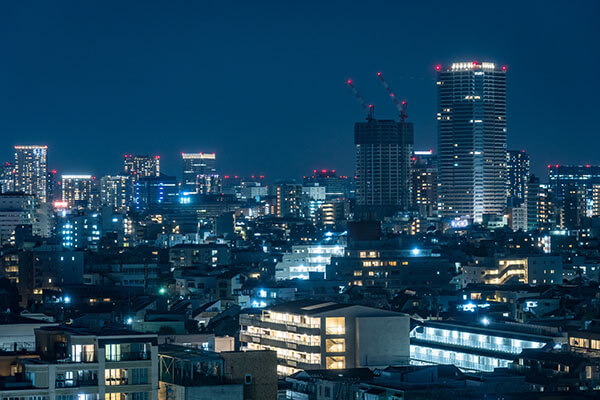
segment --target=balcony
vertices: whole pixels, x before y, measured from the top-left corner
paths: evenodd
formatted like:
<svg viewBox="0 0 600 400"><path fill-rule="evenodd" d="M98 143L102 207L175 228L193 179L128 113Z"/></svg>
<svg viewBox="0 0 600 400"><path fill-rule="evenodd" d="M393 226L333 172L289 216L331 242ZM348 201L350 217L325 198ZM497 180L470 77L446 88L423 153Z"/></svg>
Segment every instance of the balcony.
<svg viewBox="0 0 600 400"><path fill-rule="evenodd" d="M301 340L298 340L289 338L287 339L269 335L262 335L258 333L253 333L243 330L240 333L240 339L242 342L262 344L280 348L285 348L314 353L320 353L321 348L320 343L313 343Z"/></svg>
<svg viewBox="0 0 600 400"><path fill-rule="evenodd" d="M121 352L123 353L111 354L107 354L105 359L109 362L132 361L139 361L150 360L151 356L150 352Z"/></svg>
<svg viewBox="0 0 600 400"><path fill-rule="evenodd" d="M58 363L96 363L97 361L96 355L95 351L81 351L76 353L73 353L69 359L57 360Z"/></svg>
<svg viewBox="0 0 600 400"><path fill-rule="evenodd" d="M75 387L98 386L98 380L96 379L67 379L63 380L55 380L55 388L69 388Z"/></svg>

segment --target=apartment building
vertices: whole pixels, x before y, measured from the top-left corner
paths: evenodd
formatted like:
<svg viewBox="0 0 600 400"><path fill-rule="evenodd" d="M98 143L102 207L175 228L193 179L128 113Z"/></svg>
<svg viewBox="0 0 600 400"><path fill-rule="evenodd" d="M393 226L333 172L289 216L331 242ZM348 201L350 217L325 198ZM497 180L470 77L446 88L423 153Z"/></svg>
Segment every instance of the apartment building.
<svg viewBox="0 0 600 400"><path fill-rule="evenodd" d="M513 256L490 258L477 258L473 264L463 266L461 280L462 288L469 284L480 283L498 285L521 283L536 285L561 284L563 280L562 274L563 270L562 258L560 256L542 255L536 255L532 256Z"/></svg>
<svg viewBox="0 0 600 400"><path fill-rule="evenodd" d="M9 385L0 390L0 399L65 400L158 400L158 360L157 335L124 330L105 328L98 332L69 326L53 326L40 328L35 331L36 341L36 349L39 359L22 360L23 379L17 384Z"/></svg>
<svg viewBox="0 0 600 400"><path fill-rule="evenodd" d="M453 364L465 371L485 371L490 372L497 368L505 368L525 349L531 349L552 348L556 345L566 344L568 338L556 328L552 328L516 323L495 323L486 318L482 318L481 322L445 321L426 321L418 323L410 332L410 350L411 364L419 365L426 364Z"/></svg>
<svg viewBox="0 0 600 400"><path fill-rule="evenodd" d="M290 375L300 370L323 369L339 369L370 366L382 366L407 363L409 354L409 317L404 314L358 305L343 304L313 300L300 300L281 304L264 309L260 313L240 315L240 336L241 348L247 350L273 350L277 352L278 361L277 370L279 375Z"/></svg>

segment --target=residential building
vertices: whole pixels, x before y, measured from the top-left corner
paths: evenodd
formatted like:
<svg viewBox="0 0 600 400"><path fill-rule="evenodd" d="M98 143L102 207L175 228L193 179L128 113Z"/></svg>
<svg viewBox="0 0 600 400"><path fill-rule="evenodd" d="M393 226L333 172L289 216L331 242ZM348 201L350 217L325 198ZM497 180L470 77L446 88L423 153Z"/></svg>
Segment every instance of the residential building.
<svg viewBox="0 0 600 400"><path fill-rule="evenodd" d="M275 267L275 280L302 279L306 279L318 277L325 278L326 268L331 262L331 257L337 256L343 258L345 246L338 244L316 244L312 245L298 245L292 246L291 252L284 254L281 261L278 262Z"/></svg>
<svg viewBox="0 0 600 400"><path fill-rule="evenodd" d="M4 164L0 166L0 193L8 193L14 191L14 168L13 164L9 162L5 162Z"/></svg>
<svg viewBox="0 0 600 400"><path fill-rule="evenodd" d="M13 147L15 151L14 174L14 191L21 192L27 194L34 195L39 202L43 203L47 201L47 190L46 186L47 166L47 153L48 147L44 145L35 145L27 146L18 145Z"/></svg>
<svg viewBox="0 0 600 400"><path fill-rule="evenodd" d="M524 283L532 285L541 285L562 284L563 280L563 265L561 256L549 255L535 255L531 256L512 256L481 258L476 258L475 262L462 267L461 283L464 288L467 284L480 283L500 285L515 283Z"/></svg>
<svg viewBox="0 0 600 400"><path fill-rule="evenodd" d="M494 322L485 317L478 322L448 321L426 321L420 322L410 331L410 350L411 364L453 364L464 371L492 371L496 368L505 368L525 349L539 349L556 345L566 344L567 338L556 328L513 323Z"/></svg>
<svg viewBox="0 0 600 400"><path fill-rule="evenodd" d="M108 175L102 177L100 181L101 188L100 199L101 206L111 207L115 211L127 211L132 198L132 182L129 176L121 175Z"/></svg>
<svg viewBox="0 0 600 400"><path fill-rule="evenodd" d="M21 360L24 379L17 385L7 388L0 389L0 398L25 398L95 400L101 399L120 400L158 400L158 351L156 335L117 329L105 328L100 331L93 331L83 328L68 326L41 327L35 331L36 341L36 349L39 359Z"/></svg>
<svg viewBox="0 0 600 400"><path fill-rule="evenodd" d="M525 200L526 186L529 180L530 168L530 155L523 150L509 150L507 153L507 198L508 206L513 207L521 205Z"/></svg>
<svg viewBox="0 0 600 400"><path fill-rule="evenodd" d="M278 217L300 217L302 210L302 197L303 189L302 185L290 183L283 183L278 185L277 186L277 198L276 213Z"/></svg>
<svg viewBox="0 0 600 400"><path fill-rule="evenodd" d="M140 178L156 177L160 177L160 156L156 155L152 156L144 155L133 155L129 154L124 156L123 172L127 175L131 175L134 181Z"/></svg>
<svg viewBox="0 0 600 400"><path fill-rule="evenodd" d="M0 194L0 243L5 244L11 242L14 235L15 228L20 225L36 225L36 215L35 198L32 194L14 193L4 193Z"/></svg>
<svg viewBox="0 0 600 400"><path fill-rule="evenodd" d="M438 153L441 214L446 217L466 217L480 223L484 214L501 214L506 204L506 69L489 62L473 62L455 62L449 68L437 67L438 75L437 83L438 93Z"/></svg>
<svg viewBox="0 0 600 400"><path fill-rule="evenodd" d="M429 151L414 151L412 159L412 205L418 211L420 216L429 217L437 215L438 197L438 173L437 158L430 149Z"/></svg>
<svg viewBox="0 0 600 400"><path fill-rule="evenodd" d="M179 244L174 246L169 249L169 260L174 268L187 268L207 266L218 267L230 265L232 261L230 248L224 244L209 243L211 244Z"/></svg>
<svg viewBox="0 0 600 400"><path fill-rule="evenodd" d="M62 195L62 201L68 204L68 207L72 208L76 207L85 208L91 208L92 202L92 181L93 177L90 175L84 175L81 174L77 175L62 175L61 179Z"/></svg>
<svg viewBox="0 0 600 400"><path fill-rule="evenodd" d="M281 375L290 375L302 369L338 369L402 364L408 361L409 346L408 339L409 317L403 314L359 305L342 304L315 300L302 300L273 306L258 313L240 315L240 341L243 350L273 350L277 352L278 363L277 372Z"/></svg>

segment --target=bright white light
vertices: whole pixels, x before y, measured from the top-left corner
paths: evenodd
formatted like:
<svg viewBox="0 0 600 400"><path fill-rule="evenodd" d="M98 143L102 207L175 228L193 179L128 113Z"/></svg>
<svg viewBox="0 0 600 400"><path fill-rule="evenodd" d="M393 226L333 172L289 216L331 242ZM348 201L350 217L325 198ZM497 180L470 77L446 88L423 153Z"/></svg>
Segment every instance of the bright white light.
<svg viewBox="0 0 600 400"><path fill-rule="evenodd" d="M65 296L63 299L64 303L68 304L69 303L71 302L71 298L69 296Z"/></svg>
<svg viewBox="0 0 600 400"><path fill-rule="evenodd" d="M264 298L266 298L267 294L267 293L264 289L260 289L258 292L259 297Z"/></svg>
<svg viewBox="0 0 600 400"><path fill-rule="evenodd" d="M129 326L130 325L133 323L133 319L132 317L128 317L126 320L126 322Z"/></svg>
<svg viewBox="0 0 600 400"><path fill-rule="evenodd" d="M485 326L489 325L490 324L490 320L486 317L484 317L483 319L482 317L481 323Z"/></svg>
<svg viewBox="0 0 600 400"><path fill-rule="evenodd" d="M412 255L417 256L419 255L421 251L419 250L421 249L415 248L411 250Z"/></svg>

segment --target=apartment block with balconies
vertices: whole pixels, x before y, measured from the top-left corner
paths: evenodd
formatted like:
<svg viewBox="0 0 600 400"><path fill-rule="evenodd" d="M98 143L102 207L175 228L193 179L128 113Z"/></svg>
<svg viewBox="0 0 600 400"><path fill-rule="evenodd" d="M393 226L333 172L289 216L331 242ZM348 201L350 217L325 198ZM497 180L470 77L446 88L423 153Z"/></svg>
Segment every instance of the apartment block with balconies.
<svg viewBox="0 0 600 400"><path fill-rule="evenodd" d="M61 326L40 328L36 330L36 352L40 358L23 361L23 380L19 386L6 390L0 390L0 399L37 396L37 400L157 400L158 392L158 361L157 338L156 334L147 334L118 329L107 329L97 332L81 328Z"/></svg>
<svg viewBox="0 0 600 400"><path fill-rule="evenodd" d="M311 300L301 300L274 306L256 313L240 315L240 340L243 350L272 350L277 352L278 362L278 374L289 375L300 370L321 369L339 369L370 366L380 366L407 363L409 354L409 317L404 314L363 306Z"/></svg>

